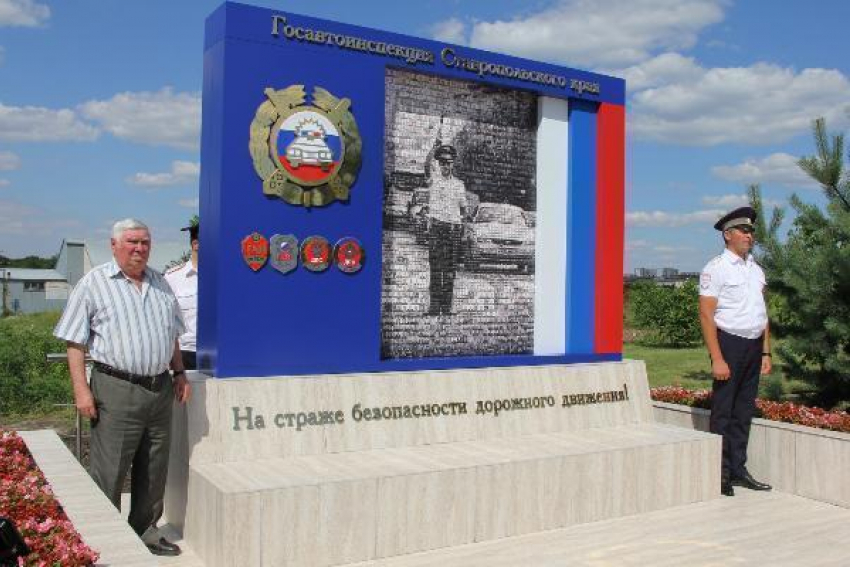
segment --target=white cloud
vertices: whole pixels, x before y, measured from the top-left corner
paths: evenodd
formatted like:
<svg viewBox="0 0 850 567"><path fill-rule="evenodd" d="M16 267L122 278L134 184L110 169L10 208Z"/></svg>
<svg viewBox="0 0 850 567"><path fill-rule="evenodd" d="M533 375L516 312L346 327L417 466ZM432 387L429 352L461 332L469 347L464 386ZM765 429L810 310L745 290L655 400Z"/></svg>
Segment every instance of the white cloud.
<svg viewBox="0 0 850 567"><path fill-rule="evenodd" d="M128 92L120 93L107 100L86 102L78 108L83 116L98 123L101 128L119 138L149 145L163 145L186 150L196 150L199 146L201 107L201 93L191 92L176 93L168 86L156 92Z"/></svg>
<svg viewBox="0 0 850 567"><path fill-rule="evenodd" d="M450 43L461 44L465 43L465 26L462 21L456 18L452 18L435 24L431 29L431 37L436 40Z"/></svg>
<svg viewBox="0 0 850 567"><path fill-rule="evenodd" d="M749 67L704 69L696 66L692 61L672 58L664 71L653 72L653 65L660 63L657 58L632 71L640 84L652 86L633 95L631 101L629 129L638 138L669 143L703 146L727 143L768 144L780 142L810 131L812 119L824 116L828 123L837 127L847 123L847 110L850 105L850 82L840 71L827 69L805 69L799 72L792 69L764 63L759 63Z"/></svg>
<svg viewBox="0 0 850 567"><path fill-rule="evenodd" d="M2 46L0 46L0 64L1 66L4 62L5 58L5 48Z"/></svg>
<svg viewBox="0 0 850 567"><path fill-rule="evenodd" d="M682 50L693 46L701 29L723 20L724 0L562 0L554 6L537 13L507 21L473 22L470 27L468 43L474 47L494 50L532 58L575 65L580 62L582 66L623 66L638 63L651 57L654 51ZM452 19L441 23L435 28L450 34L455 40L463 38L459 21Z"/></svg>
<svg viewBox="0 0 850 567"><path fill-rule="evenodd" d="M713 210L703 210L685 213L674 213L662 211L640 211L630 212L626 214L626 221L629 226L634 227L679 227L694 224L712 224L723 215L727 211L711 209Z"/></svg>
<svg viewBox="0 0 850 567"><path fill-rule="evenodd" d="M6 152L0 152L0 171L10 171L15 170L19 168L21 163L20 157L14 153L5 151Z"/></svg>
<svg viewBox="0 0 850 567"><path fill-rule="evenodd" d="M48 6L29 0L0 0L0 27L5 26L15 26L32 27L40 25L50 17L50 10Z"/></svg>
<svg viewBox="0 0 850 567"><path fill-rule="evenodd" d="M171 162L171 171L160 173L137 173L126 180L131 184L146 187L150 187L155 188L178 185L184 185L193 183L198 179L200 171L200 164L196 162L182 161L178 160Z"/></svg>
<svg viewBox="0 0 850 567"><path fill-rule="evenodd" d="M199 208L199 198L192 199L184 199L178 200L178 205L186 208L195 209Z"/></svg>
<svg viewBox="0 0 850 567"><path fill-rule="evenodd" d="M98 130L89 124L82 122L72 110L66 109L55 110L41 107L27 106L20 107L6 106L0 103L0 141L13 142L72 141L91 141L98 137Z"/></svg>
<svg viewBox="0 0 850 567"><path fill-rule="evenodd" d="M737 165L724 165L712 167L711 172L717 177L724 180L749 184L757 183L762 184L777 184L792 187L816 188L820 186L801 170L797 164L798 158L782 152L772 154L760 159L751 158Z"/></svg>
<svg viewBox="0 0 850 567"><path fill-rule="evenodd" d="M19 202L4 200L0 200L0 235L25 236L32 236L36 234L36 238L42 238L53 235L62 235L58 238L64 237L69 229L77 229L81 226L79 222L74 220L51 217L48 212ZM27 245L26 239L10 239L9 244ZM58 240L54 245L58 246Z"/></svg>
<svg viewBox="0 0 850 567"><path fill-rule="evenodd" d="M720 207L730 210L734 208L750 205L747 195L741 194L725 194L727 195L711 196L704 196L702 200L704 204Z"/></svg>
<svg viewBox="0 0 850 567"><path fill-rule="evenodd" d="M11 182L9 180L5 179L0 179L0 188L9 186Z"/></svg>
<svg viewBox="0 0 850 567"><path fill-rule="evenodd" d="M625 79L628 92L637 92L662 85L681 84L699 80L705 71L696 62L693 58L670 52L659 55L636 65L621 69L605 69L601 72Z"/></svg>

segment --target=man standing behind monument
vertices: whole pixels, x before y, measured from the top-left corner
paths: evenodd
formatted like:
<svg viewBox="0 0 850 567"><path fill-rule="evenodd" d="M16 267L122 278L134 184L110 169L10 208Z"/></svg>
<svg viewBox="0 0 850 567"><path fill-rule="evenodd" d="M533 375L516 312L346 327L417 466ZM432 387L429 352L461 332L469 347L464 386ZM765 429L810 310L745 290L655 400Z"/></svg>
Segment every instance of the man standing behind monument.
<svg viewBox="0 0 850 567"><path fill-rule="evenodd" d="M768 317L764 298L765 274L752 257L755 210L750 207L741 207L722 217L713 227L722 232L726 250L706 265L701 274L699 303L702 334L712 362L713 386L710 431L723 437L721 491L726 496L734 496L733 484L756 490L771 490L770 486L754 479L745 468L750 427L753 418L760 374L769 374L771 370L771 358Z"/></svg>
<svg viewBox="0 0 850 567"><path fill-rule="evenodd" d="M193 370L197 369L196 358L197 305L198 279L199 223L196 216L189 225L180 230L189 232L191 252L189 260L166 271L164 276L177 298L185 326L185 331L179 338L180 350L184 369Z"/></svg>
<svg viewBox="0 0 850 567"><path fill-rule="evenodd" d="M78 282L54 331L55 336L65 341L76 406L81 415L91 419L90 469L93 480L120 510L121 490L126 474L132 464L131 495L129 523L153 553L159 555L179 555L180 548L160 536L155 526L162 513L170 443L172 396L183 404L189 399L190 391L183 368L177 341L184 328L176 298L161 275L147 266L151 247L150 232L146 225L134 219L125 219L113 225L111 244L114 259L91 270ZM86 379L85 364L86 350L93 360L90 385ZM168 371L169 364L174 371L173 377Z"/></svg>
<svg viewBox="0 0 850 567"><path fill-rule="evenodd" d="M461 244L462 228L467 208L466 192L464 182L454 176L453 167L458 153L452 145L442 145L439 133L434 147L426 162L426 174L429 185L428 215L429 227L428 239L430 276L429 291L430 300L428 315L450 315L452 311L454 283ZM439 173L433 176L433 160L439 164Z"/></svg>

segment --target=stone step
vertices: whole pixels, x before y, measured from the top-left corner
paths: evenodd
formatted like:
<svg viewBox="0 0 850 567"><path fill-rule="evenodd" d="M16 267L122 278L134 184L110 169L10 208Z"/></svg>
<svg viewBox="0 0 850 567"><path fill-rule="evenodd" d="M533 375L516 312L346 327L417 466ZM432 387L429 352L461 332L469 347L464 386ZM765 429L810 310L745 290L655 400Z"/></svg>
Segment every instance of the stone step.
<svg viewBox="0 0 850 567"><path fill-rule="evenodd" d="M189 467L189 499L195 505L183 532L208 567L238 565L276 566L333 565L369 560L532 533L712 499L719 495L720 438L700 432L650 423L595 429L448 443L224 463L194 463Z"/></svg>

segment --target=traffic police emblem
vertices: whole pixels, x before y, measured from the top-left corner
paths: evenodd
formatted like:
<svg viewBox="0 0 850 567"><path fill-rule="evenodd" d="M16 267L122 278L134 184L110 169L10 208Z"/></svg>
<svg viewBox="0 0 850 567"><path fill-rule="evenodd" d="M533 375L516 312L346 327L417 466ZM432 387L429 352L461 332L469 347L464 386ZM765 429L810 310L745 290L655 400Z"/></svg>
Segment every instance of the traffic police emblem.
<svg viewBox="0 0 850 567"><path fill-rule="evenodd" d="M329 242L324 237L318 236L310 236L302 242L300 255L302 264L305 268L311 271L316 272L324 271L328 268L331 258L332 251Z"/></svg>
<svg viewBox="0 0 850 567"><path fill-rule="evenodd" d="M294 235L290 234L284 235L276 234L270 238L270 254L272 267L284 274L291 272L297 267L298 261L298 240Z"/></svg>
<svg viewBox="0 0 850 567"><path fill-rule="evenodd" d="M334 247L334 260L338 269L345 273L355 273L361 269L365 258L364 250L360 242L356 239L352 237L346 237L339 240Z"/></svg>
<svg viewBox="0 0 850 567"><path fill-rule="evenodd" d="M346 98L339 99L321 87L315 87L312 94L312 106L305 104L307 96L303 85L293 85L281 90L265 89L267 100L260 105L251 124L249 148L255 170L262 180L264 194L278 197L291 204L308 207L326 205L336 200L347 201L360 167L362 145L357 125L349 108L352 102Z"/></svg>
<svg viewBox="0 0 850 567"><path fill-rule="evenodd" d="M251 269L256 272L261 269L268 259L269 253L269 248L267 239L256 231L250 235L246 236L242 241L242 252L243 258Z"/></svg>

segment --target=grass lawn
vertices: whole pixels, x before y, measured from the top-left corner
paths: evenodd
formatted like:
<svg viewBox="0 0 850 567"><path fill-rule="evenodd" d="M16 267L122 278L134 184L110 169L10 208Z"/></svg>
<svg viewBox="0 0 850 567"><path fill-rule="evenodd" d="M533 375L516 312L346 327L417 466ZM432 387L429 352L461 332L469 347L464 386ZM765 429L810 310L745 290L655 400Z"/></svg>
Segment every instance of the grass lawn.
<svg viewBox="0 0 850 567"><path fill-rule="evenodd" d="M623 352L624 358L643 360L646 365L650 388L674 385L694 390L701 389L710 389L712 385L711 366L705 347L677 348L667 348L646 346L633 343L625 343ZM776 398L780 387L785 394L783 398L794 399L797 393L810 387L803 382L786 380L783 376L780 362L775 362L771 375L760 378L760 397ZM773 396L769 390L772 382L780 385L771 387L774 391Z"/></svg>

